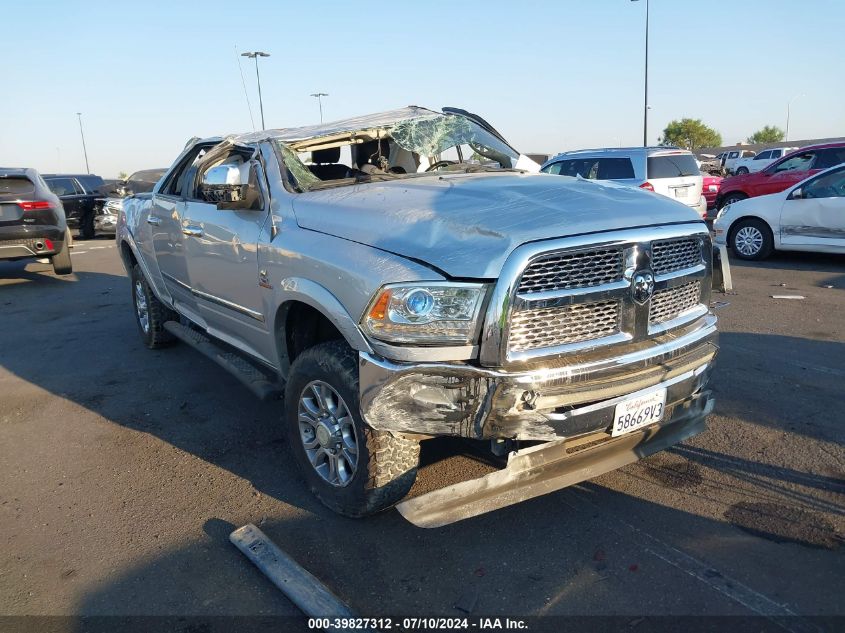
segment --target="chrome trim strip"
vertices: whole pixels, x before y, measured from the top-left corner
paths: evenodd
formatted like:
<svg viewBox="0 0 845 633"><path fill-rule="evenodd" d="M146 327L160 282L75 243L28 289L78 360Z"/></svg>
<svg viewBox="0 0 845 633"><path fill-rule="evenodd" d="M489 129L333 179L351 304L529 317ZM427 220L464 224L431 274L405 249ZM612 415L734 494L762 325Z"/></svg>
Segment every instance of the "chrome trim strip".
<svg viewBox="0 0 845 633"><path fill-rule="evenodd" d="M649 335L659 334L693 321L708 313L709 308L705 305L700 304L681 313L673 319L660 323L652 325L650 324L648 329Z"/></svg>
<svg viewBox="0 0 845 633"><path fill-rule="evenodd" d="M162 271L162 277L174 283L195 296L245 315L260 322L265 322L264 315L260 313L235 303L193 288L187 284L167 273Z"/></svg>
<svg viewBox="0 0 845 633"><path fill-rule="evenodd" d="M542 352L542 357L553 356L558 356L567 353L579 351L586 351L594 348L628 342L632 340L632 335L626 333L619 332L600 338L571 343L564 344L552 347L545 347L538 350L512 351L508 352L508 360L513 363L527 362L538 356L537 351Z"/></svg>
<svg viewBox="0 0 845 633"><path fill-rule="evenodd" d="M161 271L161 275L164 279L172 282L183 289L189 292L192 292L192 288L186 283L163 271Z"/></svg>
<svg viewBox="0 0 845 633"><path fill-rule="evenodd" d="M623 278L613 282L599 285L533 293L517 293L516 297L524 306L529 308L548 307L580 303L574 299L590 294L591 302L596 300L595 295L602 293L610 293L616 291L624 291L630 287L630 279ZM543 302L542 305L533 305L537 302Z"/></svg>
<svg viewBox="0 0 845 633"><path fill-rule="evenodd" d="M618 247L625 251L625 278L628 284L640 257L650 256L650 246L652 242L686 237L700 237L702 244L702 259L705 263L702 269L685 278L664 278L655 289L674 286L695 277L706 278L712 265L712 255L709 251L710 237L707 227L701 222L674 225L628 229L534 242L519 246L508 256L493 291L485 315L480 345L479 359L482 365L490 367L504 366L514 361L513 356L508 354L507 343L513 310L524 306L524 298L517 293L518 285L522 273L535 258L548 255L558 251L570 251L582 248L601 248ZM621 310L620 325L623 332L633 332L633 339L638 340L648 336L648 304L634 309L632 314L626 315L631 310ZM592 300L588 293L563 296L564 304ZM545 358L556 355L547 349L531 351L529 358ZM709 306L709 290L702 285L701 304ZM600 286L593 290L600 296L602 291ZM530 302L532 307L538 307L534 302Z"/></svg>
<svg viewBox="0 0 845 633"><path fill-rule="evenodd" d="M605 409L614 407L618 404L626 400L636 398L660 390L701 375L708 367L707 362L694 369L690 370L672 378L634 392L615 397L586 406L572 409L563 413L555 413L551 412L542 414L547 418L558 422ZM667 402L667 406L671 403Z"/></svg>
<svg viewBox="0 0 845 633"><path fill-rule="evenodd" d="M191 292L198 297L230 309L250 317L262 323L265 321L263 314L222 298L195 289L191 289Z"/></svg>

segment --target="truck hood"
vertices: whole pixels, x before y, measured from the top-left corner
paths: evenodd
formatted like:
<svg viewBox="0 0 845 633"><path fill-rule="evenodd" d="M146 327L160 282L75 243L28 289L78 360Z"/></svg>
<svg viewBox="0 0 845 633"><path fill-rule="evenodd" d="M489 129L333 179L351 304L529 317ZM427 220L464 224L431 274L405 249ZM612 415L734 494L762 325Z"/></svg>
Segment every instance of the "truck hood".
<svg viewBox="0 0 845 633"><path fill-rule="evenodd" d="M371 246L417 260L435 267L452 277L496 279L506 259L513 249L526 242L618 229L672 223L701 221L699 215L689 207L656 194L607 182L599 182L545 174L518 174L506 173L452 174L355 185L302 193L294 199L294 209L299 226Z"/></svg>

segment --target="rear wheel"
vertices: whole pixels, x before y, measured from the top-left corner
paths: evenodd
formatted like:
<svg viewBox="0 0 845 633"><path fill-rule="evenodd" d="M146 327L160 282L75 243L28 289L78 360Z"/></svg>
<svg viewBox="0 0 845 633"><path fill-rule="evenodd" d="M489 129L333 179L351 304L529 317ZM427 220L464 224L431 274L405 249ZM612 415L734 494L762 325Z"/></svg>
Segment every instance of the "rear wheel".
<svg viewBox="0 0 845 633"><path fill-rule="evenodd" d="M72 263L70 253L70 232L67 230L65 240L63 241L62 246L58 253L54 254L51 258L54 274L59 275L65 275L72 274Z"/></svg>
<svg viewBox="0 0 845 633"><path fill-rule="evenodd" d="M773 250L773 237L770 228L761 220L751 218L740 221L732 228L730 242L734 254L741 259L750 260L759 260L769 256Z"/></svg>
<svg viewBox="0 0 845 633"><path fill-rule="evenodd" d="M171 344L175 338L164 328L164 323L169 320L178 320L177 314L161 303L152 291L147 282L139 265L137 264L133 267L132 276L132 296L136 319L142 338L146 346L151 349L156 349Z"/></svg>
<svg viewBox="0 0 845 633"><path fill-rule="evenodd" d="M291 449L311 490L322 503L334 511L347 516L360 517L376 513L392 506L405 496L415 481L419 457L419 443L374 430L364 423L359 406L357 353L343 341L330 341L307 349L293 362L285 393L285 418Z"/></svg>
<svg viewBox="0 0 845 633"><path fill-rule="evenodd" d="M749 173L749 170L745 167L739 167L736 171L736 175L741 175Z"/></svg>

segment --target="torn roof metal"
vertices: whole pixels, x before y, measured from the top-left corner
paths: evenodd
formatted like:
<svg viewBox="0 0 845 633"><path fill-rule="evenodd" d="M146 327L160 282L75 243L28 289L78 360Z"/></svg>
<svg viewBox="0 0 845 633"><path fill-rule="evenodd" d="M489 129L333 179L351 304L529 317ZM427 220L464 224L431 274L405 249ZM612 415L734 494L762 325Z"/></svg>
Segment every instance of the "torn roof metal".
<svg viewBox="0 0 845 633"><path fill-rule="evenodd" d="M277 140L289 144L305 140L321 138L358 131L382 128L392 126L400 122L418 118L437 116L445 116L440 112L416 106L409 106L404 108L349 118L317 125L289 128L273 129L230 136L226 137L233 142L247 144L269 139Z"/></svg>

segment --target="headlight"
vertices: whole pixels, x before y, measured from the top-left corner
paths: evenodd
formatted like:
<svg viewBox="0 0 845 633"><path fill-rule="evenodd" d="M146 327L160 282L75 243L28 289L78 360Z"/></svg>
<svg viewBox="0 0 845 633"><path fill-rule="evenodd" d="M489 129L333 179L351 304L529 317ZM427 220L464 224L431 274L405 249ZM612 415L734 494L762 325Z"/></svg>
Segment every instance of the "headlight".
<svg viewBox="0 0 845 633"><path fill-rule="evenodd" d="M718 211L716 218L716 220L719 220L723 215L727 214L728 210L729 210L731 205L727 204Z"/></svg>
<svg viewBox="0 0 845 633"><path fill-rule="evenodd" d="M436 344L471 344L476 334L478 317L485 293L485 287L481 284L437 282L422 282L410 284L392 284L383 286L375 296L364 316L362 323L365 331L377 339L392 343Z"/></svg>

